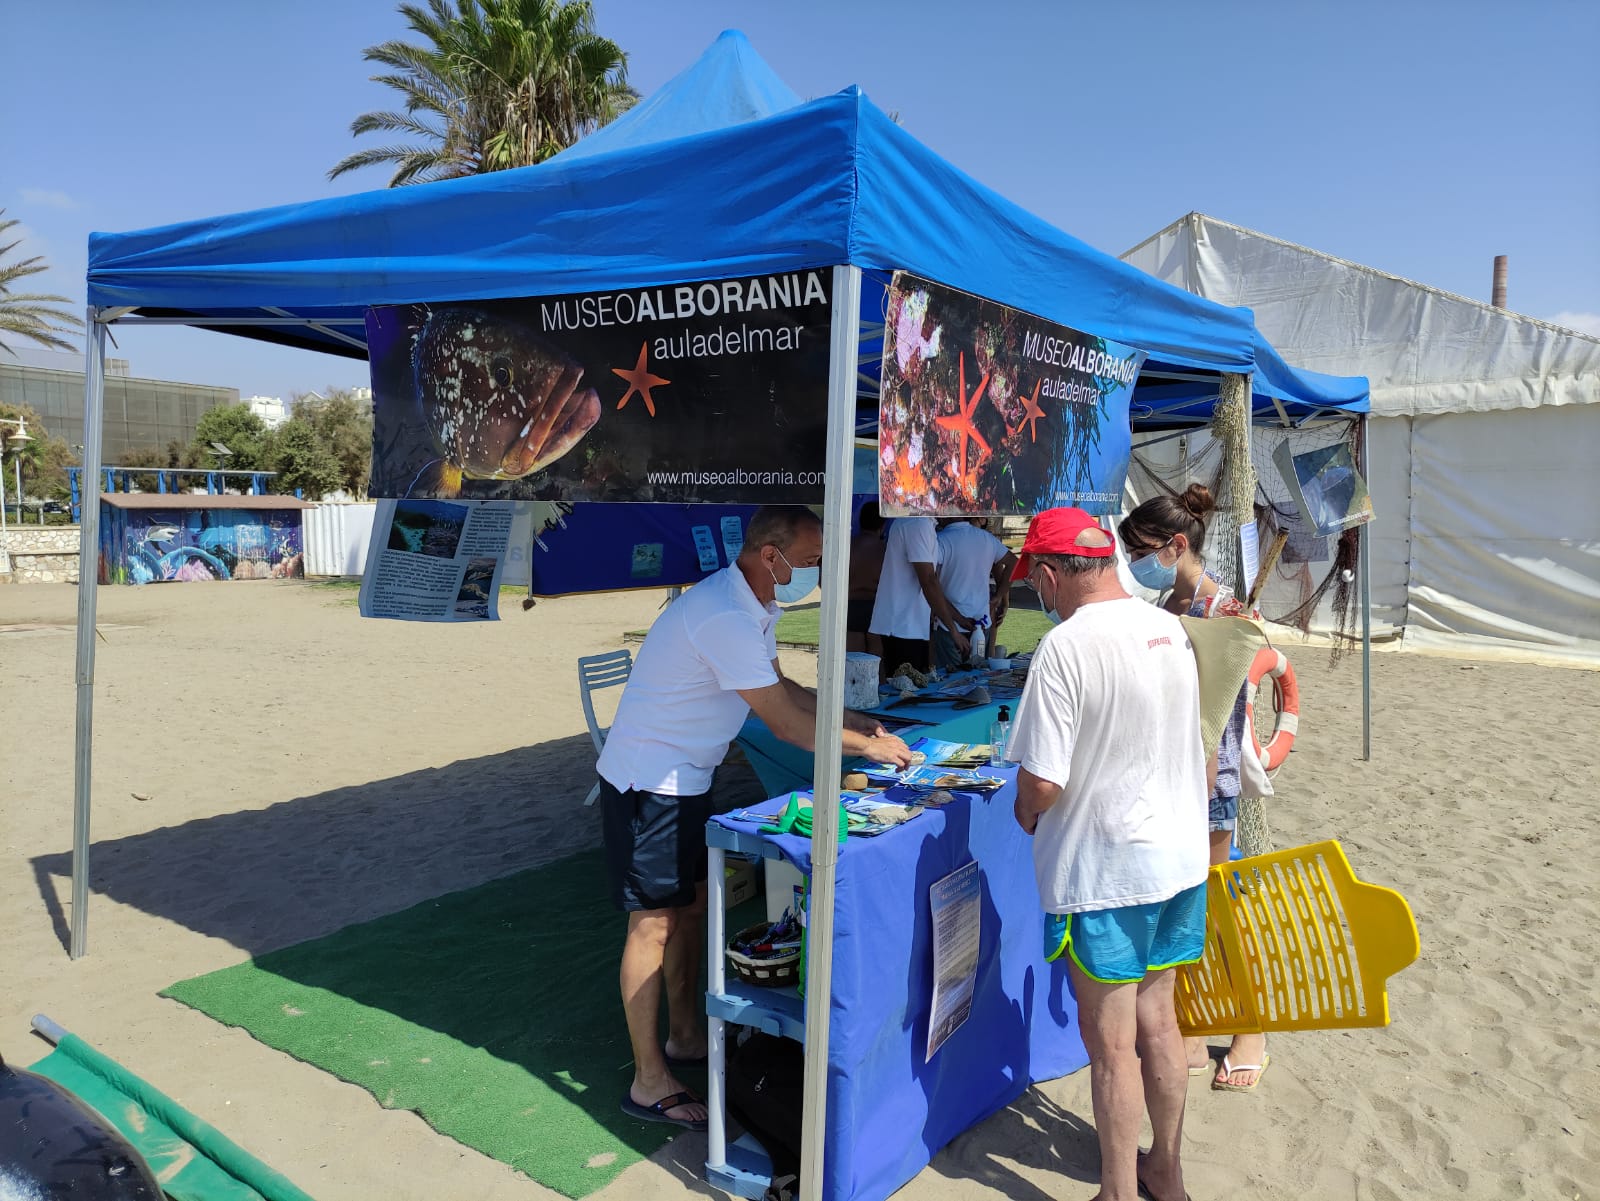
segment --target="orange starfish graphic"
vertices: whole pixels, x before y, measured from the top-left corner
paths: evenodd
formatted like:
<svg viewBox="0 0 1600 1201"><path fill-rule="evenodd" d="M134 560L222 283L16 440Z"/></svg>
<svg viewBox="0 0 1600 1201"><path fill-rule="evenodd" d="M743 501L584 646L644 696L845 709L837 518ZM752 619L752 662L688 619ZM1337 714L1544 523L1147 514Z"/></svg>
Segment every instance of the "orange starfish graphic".
<svg viewBox="0 0 1600 1201"><path fill-rule="evenodd" d="M967 454L969 438L979 444L985 457L993 453L973 423L973 415L987 388L992 373L985 373L969 402L966 396L963 353L958 359L959 383L961 397L958 414L938 417L934 420L939 426L957 431L960 437L959 450L959 479L968 475Z"/></svg>
<svg viewBox="0 0 1600 1201"><path fill-rule="evenodd" d="M631 370L613 368L612 373L628 381L629 386L616 406L619 410L623 408L634 393L640 394L651 418L657 414L651 393L652 387L670 384L670 380L650 374L647 369L647 354L648 342L642 344L640 354L636 366Z"/></svg>
<svg viewBox="0 0 1600 1201"><path fill-rule="evenodd" d="M1025 407L1024 414L1015 432L1019 432L1024 424L1028 425L1030 429L1030 442L1036 442L1036 422L1046 416L1038 404L1038 396L1041 384L1036 382L1032 395L1024 399Z"/></svg>

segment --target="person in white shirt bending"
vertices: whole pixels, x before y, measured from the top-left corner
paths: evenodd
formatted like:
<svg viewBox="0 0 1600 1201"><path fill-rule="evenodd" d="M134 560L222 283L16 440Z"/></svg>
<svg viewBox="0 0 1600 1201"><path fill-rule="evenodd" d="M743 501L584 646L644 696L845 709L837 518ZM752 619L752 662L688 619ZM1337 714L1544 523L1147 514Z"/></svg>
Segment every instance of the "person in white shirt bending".
<svg viewBox="0 0 1600 1201"><path fill-rule="evenodd" d="M974 627L971 619L960 615L943 592L937 573L939 557L936 525L933 517L900 517L890 525L869 632L883 639L882 670L887 676L904 662L923 672L931 668L930 619L935 615L945 625L958 652L965 658L971 648L966 634Z"/></svg>
<svg viewBox="0 0 1600 1201"><path fill-rule="evenodd" d="M987 517L952 519L937 535L939 560L936 575L944 594L958 615L971 619L975 625L985 627L987 645L993 646L992 630L998 625L992 621L991 583L996 584L1003 594L1009 589L1016 557L987 527ZM933 628L933 653L936 666L948 669L965 662L946 626L936 618Z"/></svg>
<svg viewBox="0 0 1600 1201"><path fill-rule="evenodd" d="M1105 1201L1131 1199L1142 1190L1159 1201L1184 1199L1180 1152L1188 1066L1174 1008L1175 967L1202 958L1206 913L1208 760L1201 743L1197 670L1183 627L1176 616L1128 596L1117 581L1113 537L1080 509L1055 509L1033 518L1017 569L1058 624L1040 641L1013 724L1007 757L1021 764L1014 813L1023 830L1035 837L1033 864L1044 911L1046 958L1067 957L1083 1041L1090 1057L1093 1110L1101 1152L1101 1193ZM1148 1154L1138 1153L1142 1113L1147 1111L1154 1134Z"/></svg>
<svg viewBox="0 0 1600 1201"><path fill-rule="evenodd" d="M782 675L773 631L781 610L774 601L797 601L817 587L822 545L822 522L804 506L765 506L752 515L738 560L685 592L658 617L640 648L597 765L606 859L613 901L629 916L619 978L636 1071L621 1108L634 1117L704 1130L707 1108L673 1076L670 1063L703 1061L706 1051L702 1001L695 995L701 964L707 869L704 828L711 814L711 777L752 709L782 739L809 750L815 744L816 696ZM845 754L908 767L912 755L903 741L886 733L874 718L846 712L842 745ZM662 991L667 999L669 1036L663 1048L657 1034Z"/></svg>

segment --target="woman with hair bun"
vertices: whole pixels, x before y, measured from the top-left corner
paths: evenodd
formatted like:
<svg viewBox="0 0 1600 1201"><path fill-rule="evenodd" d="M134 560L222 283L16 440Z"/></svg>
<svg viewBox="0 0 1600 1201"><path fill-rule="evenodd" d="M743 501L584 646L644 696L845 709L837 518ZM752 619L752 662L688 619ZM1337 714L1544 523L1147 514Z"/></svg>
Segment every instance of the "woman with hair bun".
<svg viewBox="0 0 1600 1201"><path fill-rule="evenodd" d="M1157 496L1140 504L1119 524L1118 532L1133 578L1143 587L1166 594L1162 607L1179 616L1209 616L1222 588L1220 579L1206 568L1202 553L1209 519L1217 506L1211 492L1204 484L1193 483L1181 494ZM1210 858L1213 865L1227 863L1238 815L1242 745L1246 722L1246 694L1242 689L1217 747L1217 771L1210 801ZM1236 1035L1212 1081L1213 1088L1223 1091L1253 1091L1269 1063L1263 1034ZM1210 1051L1204 1039L1186 1039L1191 1074L1211 1074Z"/></svg>

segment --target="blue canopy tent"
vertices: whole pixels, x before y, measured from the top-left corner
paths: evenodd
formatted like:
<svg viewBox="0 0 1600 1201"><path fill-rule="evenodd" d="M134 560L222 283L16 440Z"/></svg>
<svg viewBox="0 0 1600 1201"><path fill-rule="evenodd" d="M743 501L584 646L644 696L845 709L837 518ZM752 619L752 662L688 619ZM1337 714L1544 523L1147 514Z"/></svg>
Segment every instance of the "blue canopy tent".
<svg viewBox="0 0 1600 1201"><path fill-rule="evenodd" d="M873 395L888 273L903 270L1147 352L1144 378L1213 386L1218 373L1250 374L1263 348L1247 310L1227 308L1167 285L1064 233L986 188L923 146L854 88L802 104L737 33L728 31L697 62L620 120L546 163L529 168L186 222L134 233L90 235L85 462L88 481L78 632L78 720L71 954L85 952L98 493L105 329L112 323L189 325L353 357L366 357L364 316L369 306L596 292L820 268L834 271L816 760L817 806L836 805L840 726L851 458L858 395ZM806 1144L801 1177L808 1197L820 1197L836 830L822 822L815 837L807 1037Z"/></svg>

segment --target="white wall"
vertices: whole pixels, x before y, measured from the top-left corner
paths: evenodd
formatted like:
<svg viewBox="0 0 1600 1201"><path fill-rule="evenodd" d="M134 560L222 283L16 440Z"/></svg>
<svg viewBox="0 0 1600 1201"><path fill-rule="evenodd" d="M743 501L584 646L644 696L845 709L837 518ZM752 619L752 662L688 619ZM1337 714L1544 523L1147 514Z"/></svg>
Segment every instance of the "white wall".
<svg viewBox="0 0 1600 1201"><path fill-rule="evenodd" d="M373 502L359 503L325 503L303 511L303 542L306 576L360 576L363 571L376 508Z"/></svg>

